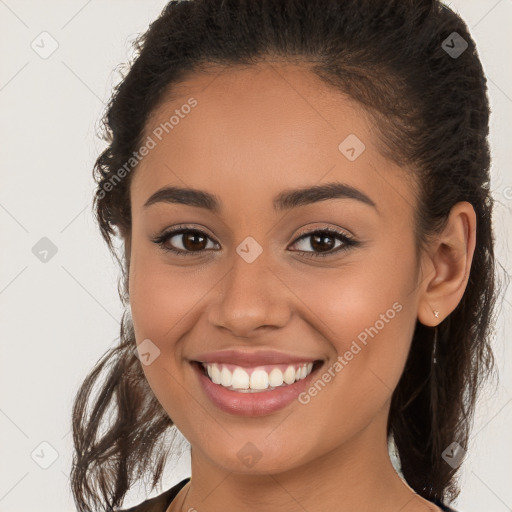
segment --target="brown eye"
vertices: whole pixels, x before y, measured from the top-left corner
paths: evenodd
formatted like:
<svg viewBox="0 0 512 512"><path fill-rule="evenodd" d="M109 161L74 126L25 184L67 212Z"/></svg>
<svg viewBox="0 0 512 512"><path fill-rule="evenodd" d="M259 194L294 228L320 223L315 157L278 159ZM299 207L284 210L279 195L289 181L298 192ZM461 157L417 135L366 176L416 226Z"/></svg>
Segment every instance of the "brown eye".
<svg viewBox="0 0 512 512"><path fill-rule="evenodd" d="M208 241L212 240L207 234L199 230L187 228L179 228L163 234L152 241L160 246L164 250L180 255L187 255L187 253L201 253L208 249Z"/></svg>
<svg viewBox="0 0 512 512"><path fill-rule="evenodd" d="M308 244L312 251L298 250L301 254L313 257L334 255L342 251L348 250L352 246L356 246L360 244L354 239L343 233L333 229L323 229L309 232L299 237L293 245L302 243L307 249ZM337 246L336 243L337 240L341 242Z"/></svg>
<svg viewBox="0 0 512 512"><path fill-rule="evenodd" d="M199 233L193 232L188 232L181 235L181 239L182 243L186 250L195 251L200 250L205 248L205 241L208 238Z"/></svg>
<svg viewBox="0 0 512 512"><path fill-rule="evenodd" d="M335 237L329 234L323 235L311 235L311 247L316 250L320 250L322 252L325 250L330 250L334 248L335 244Z"/></svg>

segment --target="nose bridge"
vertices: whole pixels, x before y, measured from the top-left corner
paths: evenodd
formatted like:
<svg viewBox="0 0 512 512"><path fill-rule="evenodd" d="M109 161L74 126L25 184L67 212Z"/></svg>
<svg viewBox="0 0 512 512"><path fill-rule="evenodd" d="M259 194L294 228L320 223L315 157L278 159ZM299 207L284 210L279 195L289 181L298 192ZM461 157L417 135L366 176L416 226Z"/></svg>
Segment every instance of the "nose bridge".
<svg viewBox="0 0 512 512"><path fill-rule="evenodd" d="M285 324L289 316L289 307L283 285L269 266L267 255L264 250L253 259L255 247L250 240L243 242L238 246L231 269L226 276L220 288L220 298L210 311L209 318L211 324L229 329L233 334L241 336L249 336L252 331L262 326L268 326L278 327Z"/></svg>

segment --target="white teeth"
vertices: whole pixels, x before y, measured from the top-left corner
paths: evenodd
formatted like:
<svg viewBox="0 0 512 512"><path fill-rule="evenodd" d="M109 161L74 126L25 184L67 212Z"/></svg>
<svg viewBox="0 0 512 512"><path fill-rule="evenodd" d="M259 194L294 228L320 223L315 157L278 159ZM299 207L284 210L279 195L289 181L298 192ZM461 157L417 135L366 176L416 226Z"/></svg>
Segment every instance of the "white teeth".
<svg viewBox="0 0 512 512"><path fill-rule="evenodd" d="M237 389L249 389L250 381L249 375L241 367L236 367L232 374L232 386Z"/></svg>
<svg viewBox="0 0 512 512"><path fill-rule="evenodd" d="M215 384L221 384L221 373L217 365L212 365L212 369L211 370L212 374L211 379Z"/></svg>
<svg viewBox="0 0 512 512"><path fill-rule="evenodd" d="M266 371L259 369L261 370L254 370L250 377L250 388L253 389L259 390L268 388L269 380L269 376Z"/></svg>
<svg viewBox="0 0 512 512"><path fill-rule="evenodd" d="M268 378L269 385L272 387L278 387L282 385L284 381L283 373L277 368L275 368L271 370L271 371Z"/></svg>
<svg viewBox="0 0 512 512"><path fill-rule="evenodd" d="M225 367L223 367L221 371L220 376L221 381L220 384L225 387L230 387L231 385L232 378L231 376L231 372Z"/></svg>
<svg viewBox="0 0 512 512"><path fill-rule="evenodd" d="M269 374L265 369L259 367L254 369L250 375L243 367L236 366L232 372L224 364L210 363L203 363L208 375L214 384L218 384L235 391L247 392L269 390L292 384L297 381L305 378L312 370L313 366L313 362L296 365L289 365L284 372L278 367L272 368Z"/></svg>
<svg viewBox="0 0 512 512"><path fill-rule="evenodd" d="M283 375L284 382L287 384L291 384L295 382L296 378L296 372L294 367L293 366L289 366L285 371Z"/></svg>

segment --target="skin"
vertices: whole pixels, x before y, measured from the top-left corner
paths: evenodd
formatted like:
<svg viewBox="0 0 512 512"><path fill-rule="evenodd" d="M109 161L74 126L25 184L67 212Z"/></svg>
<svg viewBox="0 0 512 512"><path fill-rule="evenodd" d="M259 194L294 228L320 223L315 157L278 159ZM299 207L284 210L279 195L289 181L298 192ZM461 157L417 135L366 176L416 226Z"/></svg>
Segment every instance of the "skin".
<svg viewBox="0 0 512 512"><path fill-rule="evenodd" d="M131 259L129 277L130 300L137 344L148 337L160 350L160 356L142 369L159 402L191 445L192 479L168 508L168 512L191 509L212 512L243 510L274 512L359 511L403 512L440 510L419 496L400 479L390 462L386 440L386 426L391 397L403 370L417 319L429 327L438 324L457 307L466 287L475 244L475 213L470 203L460 202L453 208L445 229L416 260L412 219L416 206L414 183L404 177L411 172L385 159L377 149L376 130L362 108L348 97L328 87L303 68L292 64L267 62L256 67L190 75L177 89L178 95L167 99L155 110L147 125L146 134L166 120L192 96L199 104L140 162L131 182L132 232L128 245ZM332 366L364 329L372 326L396 301L403 307L307 405L296 401L280 411L260 417L246 418L220 411L204 394L188 359L204 351L230 349L273 349L326 361L324 368ZM330 199L283 212L274 211L271 200L283 190L337 181L350 184L372 198L378 209L352 199ZM159 188L170 185L186 186L214 193L222 200L222 213L216 214L188 205L158 203L144 209L144 202ZM182 257L166 252L151 240L171 227L185 223L206 232L211 240L202 244L203 252ZM363 243L326 257L312 258L299 253L327 250L314 248L311 236L298 241L304 232L327 227L335 228ZM355 161L348 161L337 146L353 132L367 147ZM263 253L250 265L234 250L249 235L263 247ZM247 467L236 455L249 440L262 454L255 466ZM166 243L184 249L181 234Z"/></svg>

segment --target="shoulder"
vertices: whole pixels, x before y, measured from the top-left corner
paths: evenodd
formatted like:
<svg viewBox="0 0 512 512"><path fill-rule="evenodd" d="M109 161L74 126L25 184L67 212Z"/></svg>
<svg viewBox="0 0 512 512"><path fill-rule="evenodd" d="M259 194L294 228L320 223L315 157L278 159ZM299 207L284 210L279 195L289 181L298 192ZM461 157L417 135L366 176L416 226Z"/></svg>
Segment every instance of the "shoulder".
<svg viewBox="0 0 512 512"><path fill-rule="evenodd" d="M117 509L117 512L165 512L169 505L179 492L186 484L190 479L190 477L184 479L166 491L135 506L127 509Z"/></svg>

